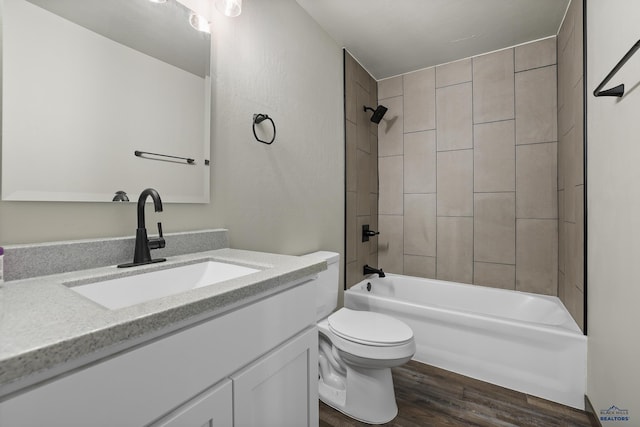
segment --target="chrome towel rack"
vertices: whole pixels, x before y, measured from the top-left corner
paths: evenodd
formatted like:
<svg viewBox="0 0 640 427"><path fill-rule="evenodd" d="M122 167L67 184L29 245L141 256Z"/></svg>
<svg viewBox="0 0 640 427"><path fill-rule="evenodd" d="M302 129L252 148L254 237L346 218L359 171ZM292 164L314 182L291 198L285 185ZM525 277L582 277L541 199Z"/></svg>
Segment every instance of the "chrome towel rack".
<svg viewBox="0 0 640 427"><path fill-rule="evenodd" d="M622 97L624 94L625 86L622 84L606 90L602 90L603 88L613 77L640 47L640 40L638 40L624 56L609 73L605 78L598 86L593 93L595 97L605 96L609 96Z"/></svg>

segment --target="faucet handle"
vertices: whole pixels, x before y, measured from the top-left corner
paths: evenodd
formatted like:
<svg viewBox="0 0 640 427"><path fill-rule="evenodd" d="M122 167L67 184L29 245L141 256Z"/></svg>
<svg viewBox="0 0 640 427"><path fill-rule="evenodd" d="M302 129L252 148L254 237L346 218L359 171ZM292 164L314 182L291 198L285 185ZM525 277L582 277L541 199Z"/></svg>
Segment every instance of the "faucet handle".
<svg viewBox="0 0 640 427"><path fill-rule="evenodd" d="M150 249L154 249L163 248L166 246L166 242L164 238L163 237L162 226L161 222L158 222L157 225L159 234L159 238L148 239L149 250Z"/></svg>

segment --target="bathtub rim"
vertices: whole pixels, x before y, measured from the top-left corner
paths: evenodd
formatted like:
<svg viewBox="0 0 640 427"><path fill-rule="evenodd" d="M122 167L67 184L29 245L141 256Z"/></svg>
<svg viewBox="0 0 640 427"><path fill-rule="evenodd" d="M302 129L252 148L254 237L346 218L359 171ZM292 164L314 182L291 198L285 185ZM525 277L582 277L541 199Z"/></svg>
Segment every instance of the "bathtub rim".
<svg viewBox="0 0 640 427"><path fill-rule="evenodd" d="M348 294L360 294L368 298L379 300L390 300L416 308L426 308L434 312L450 316L459 315L471 320L487 320L503 327L514 323L524 328L541 332L551 331L568 337L583 336L586 340L586 335L579 327L562 301L556 296L506 289L456 282L390 273L386 273L387 277L409 278L433 282L441 286L453 286L477 290L481 287L483 292L498 293L509 292L549 301L562 308L565 318L564 322L555 324L534 322L507 317L450 307L417 303L390 296L384 296L376 295L366 291L366 283L380 278L374 277L365 278L344 291L345 308Z"/></svg>

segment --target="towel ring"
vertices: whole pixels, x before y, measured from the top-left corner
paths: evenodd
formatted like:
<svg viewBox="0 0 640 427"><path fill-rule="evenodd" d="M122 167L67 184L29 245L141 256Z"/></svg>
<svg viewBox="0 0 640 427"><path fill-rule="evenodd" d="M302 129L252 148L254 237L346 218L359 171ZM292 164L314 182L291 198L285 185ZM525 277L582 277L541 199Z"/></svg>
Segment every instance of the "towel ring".
<svg viewBox="0 0 640 427"><path fill-rule="evenodd" d="M267 114L263 114L259 113L253 115L253 133L256 140L267 145L271 145L274 141L276 137L276 126L273 120ZM270 121L273 127L273 135L270 141L261 140L258 136L256 132L256 125L266 120Z"/></svg>

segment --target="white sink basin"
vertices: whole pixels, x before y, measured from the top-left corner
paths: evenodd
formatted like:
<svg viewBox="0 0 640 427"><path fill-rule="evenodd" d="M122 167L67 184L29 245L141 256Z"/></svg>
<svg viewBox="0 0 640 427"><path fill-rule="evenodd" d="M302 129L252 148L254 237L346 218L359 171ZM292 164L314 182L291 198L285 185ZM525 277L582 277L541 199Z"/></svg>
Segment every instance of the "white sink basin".
<svg viewBox="0 0 640 427"><path fill-rule="evenodd" d="M110 309L118 309L159 298L177 294L182 292L201 287L208 286L228 280L248 275L260 271L257 269L215 261L203 262L130 276L71 287L70 289L103 306Z"/></svg>

